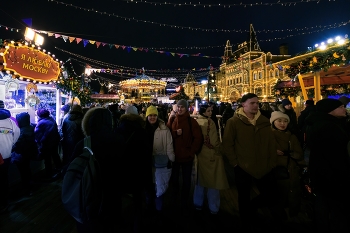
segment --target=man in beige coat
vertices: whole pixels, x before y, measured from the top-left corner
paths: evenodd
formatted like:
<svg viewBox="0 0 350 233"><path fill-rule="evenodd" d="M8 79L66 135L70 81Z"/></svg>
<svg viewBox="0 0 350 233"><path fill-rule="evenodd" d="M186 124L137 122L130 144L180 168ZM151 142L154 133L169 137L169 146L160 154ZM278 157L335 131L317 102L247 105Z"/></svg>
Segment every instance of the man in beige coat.
<svg viewBox="0 0 350 233"><path fill-rule="evenodd" d="M233 117L227 121L223 138L222 147L222 152L227 158L230 164L234 167L235 181L238 193L238 201L240 217L243 225L251 227L254 220L255 213L261 204L271 207L275 207L275 202L274 198L276 186L271 170L276 164L277 158L275 140L271 130L271 125L268 118L260 114L258 98L254 93L248 93L242 97L241 104L243 106L237 109ZM251 190L254 184L258 190L258 196L251 200ZM275 209L272 208L271 214L277 216Z"/></svg>

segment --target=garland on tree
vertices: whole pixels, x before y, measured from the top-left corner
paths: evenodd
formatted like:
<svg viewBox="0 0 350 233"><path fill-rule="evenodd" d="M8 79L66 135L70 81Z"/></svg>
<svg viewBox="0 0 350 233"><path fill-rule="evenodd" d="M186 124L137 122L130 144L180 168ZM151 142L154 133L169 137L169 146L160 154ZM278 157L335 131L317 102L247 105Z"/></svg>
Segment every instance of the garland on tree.
<svg viewBox="0 0 350 233"><path fill-rule="evenodd" d="M72 68L67 68L66 66L62 68L62 77L58 80L56 84L56 88L60 90L63 94L70 95L73 99L76 97L80 100L81 106L85 106L86 104L91 103L91 97L92 91L90 86L85 84L84 79L80 76L77 75Z"/></svg>

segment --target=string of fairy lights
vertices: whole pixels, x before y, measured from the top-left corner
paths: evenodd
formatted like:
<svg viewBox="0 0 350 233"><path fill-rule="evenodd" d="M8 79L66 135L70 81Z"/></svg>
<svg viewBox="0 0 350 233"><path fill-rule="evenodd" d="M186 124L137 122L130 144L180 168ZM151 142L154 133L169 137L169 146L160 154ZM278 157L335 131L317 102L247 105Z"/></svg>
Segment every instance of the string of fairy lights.
<svg viewBox="0 0 350 233"><path fill-rule="evenodd" d="M336 0L306 0L294 1L282 2L282 1L263 3L264 2L248 3L241 3L243 2L237 3L225 4L217 3L213 3L207 4L199 2L198 3L192 2L177 3L169 2L157 2L147 1L139 0L141 1L131 0L123 0L124 2L131 3L137 3L135 4L141 3L148 4L156 6L165 6L163 5L178 7L190 6L191 7L201 7L205 8L216 7L226 8L237 7L244 7L265 6L272 6L277 5L285 7L288 6L296 6L297 4L306 3L315 3L319 4L321 2L336 2Z"/></svg>
<svg viewBox="0 0 350 233"><path fill-rule="evenodd" d="M114 64L108 63L90 58L74 53L55 47L57 49L62 52L66 53L77 58L70 57L70 60L74 60L78 63L80 63L81 67L86 67L86 63L98 70L98 73L110 75L115 76L119 81L127 79L134 77L139 73L141 73L141 69L139 68L128 67ZM181 82L186 78L190 72L194 77L194 78L198 78L207 76L209 69L216 69L213 67L208 67L206 68L194 69L188 70L184 69L180 69L170 70L172 69L162 70L144 69L147 75L151 76L156 79L168 78L172 78L176 79ZM101 79L116 81L114 78L104 78L100 76ZM96 72L92 73L96 76Z"/></svg>
<svg viewBox="0 0 350 233"><path fill-rule="evenodd" d="M260 38L259 42L269 42L277 40L280 40L292 37L322 32L323 31L346 26L350 23L350 19L348 21L337 23L326 25L320 25L312 27L306 27L293 30L299 31L298 33L286 35L286 36L277 37L261 40ZM134 46L118 45L112 44L108 44L113 46L117 46L121 48L136 48L136 51L145 51L145 49L154 50L200 50L218 48L223 48L224 45L200 46L196 46L174 47L150 47L146 48ZM72 42L71 40L77 39L77 37L71 37L64 35L58 34L57 32L49 31L36 30L37 32L46 34L53 35L57 38L62 38L66 41L68 38ZM21 29L11 27L0 24L0 29L2 28L9 31L16 32L20 32ZM276 29L277 30L265 29L262 30L256 30L256 32L264 32L269 33L267 32L282 31L280 32L286 31L290 31L294 29L286 29L282 30ZM237 30L237 32L244 33L248 33L248 30ZM94 40L86 39L80 39L88 42ZM241 43L237 43L235 44L230 44L233 46L237 46ZM195 55L189 54L191 57ZM176 53L174 52L166 52L169 53ZM211 58L211 56L206 56ZM96 44L96 41L93 42ZM101 43L105 44L102 42L98 42ZM163 52L165 51L160 51Z"/></svg>
<svg viewBox="0 0 350 233"><path fill-rule="evenodd" d="M118 15L114 13L109 13L100 11L93 8L82 7L68 3L63 2L54 0L51 0L51 2L64 5L67 7L71 7L80 10L107 16L114 17L128 21L132 21L140 23L147 23L152 24L163 27L169 27L177 29L186 29L194 31L211 32L237 33L246 33L250 30L234 29L228 29L210 28L212 29L195 27L186 26L182 26L157 22L153 21L138 19L134 17L126 17ZM304 31L317 29L320 26L315 26L313 27L296 28L286 29L276 29L272 30L270 29L256 30L257 33L262 33L283 32ZM350 19L349 21L339 23L335 25L327 25L322 27L330 29L330 27L335 28L343 26L350 23ZM306 2L317 1L315 0L303 0ZM271 41L271 39L265 41ZM296 1L292 3L297 3ZM250 5L249 3L245 5ZM317 0L320 1L322 0ZM336 0L331 0L334 1ZM299 1L302 2L304 1Z"/></svg>

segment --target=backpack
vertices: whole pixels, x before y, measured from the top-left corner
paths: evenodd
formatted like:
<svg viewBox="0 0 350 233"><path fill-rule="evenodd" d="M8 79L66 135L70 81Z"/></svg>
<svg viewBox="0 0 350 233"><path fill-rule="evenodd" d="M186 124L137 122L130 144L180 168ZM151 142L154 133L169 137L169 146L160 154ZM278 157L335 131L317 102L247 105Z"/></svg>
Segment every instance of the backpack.
<svg viewBox="0 0 350 233"><path fill-rule="evenodd" d="M80 223L93 220L99 217L102 209L103 197L103 193L101 172L99 164L90 148L91 142L90 137L84 137L84 146L83 153L74 159L69 165L63 179L62 190L62 195L61 197L64 208L74 219Z"/></svg>

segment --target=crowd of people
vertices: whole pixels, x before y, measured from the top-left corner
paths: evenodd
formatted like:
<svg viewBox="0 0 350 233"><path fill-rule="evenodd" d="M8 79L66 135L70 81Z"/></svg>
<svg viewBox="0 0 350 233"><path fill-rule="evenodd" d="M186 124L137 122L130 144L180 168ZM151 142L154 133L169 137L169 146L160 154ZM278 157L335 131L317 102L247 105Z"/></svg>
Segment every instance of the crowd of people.
<svg viewBox="0 0 350 233"><path fill-rule="evenodd" d="M11 162L16 164L21 176L23 190L25 195L31 195L30 181L31 177L30 160L44 160L45 168L45 180L50 181L64 177L67 168L72 160L81 154L84 147L84 137L91 137L91 148L103 171L104 202L109 204L104 205L99 219L77 224L77 232L116 232L120 223L120 213L116 209L122 210L122 196L126 193L133 195L133 232L142 231L142 211L146 202L146 211L158 217L161 224L165 192L171 190L175 205L179 206L181 215L187 216L191 207L196 211L203 211L206 204L211 215L216 216L220 210L220 190L230 189L226 170L232 169L234 176L234 184L238 193L238 208L242 225L253 230L258 208L267 207L276 224L297 217L300 210L302 194L301 170L307 169L310 175L310 182L314 199L314 232L350 232L349 215L350 200L347 196L348 184L350 177L349 136L349 117L345 108L350 99L344 96L339 99L323 99L314 104L313 100L306 100L304 109L298 117L292 106L292 102L287 98L272 106L268 103L260 103L257 94L247 93L237 103L222 103L218 106L212 102L200 105L198 109L192 109L188 101L182 99L171 105L161 104L116 104L86 108L76 104L67 104L62 107L63 116L58 125L47 109L37 109L38 121L36 125L31 124L29 113L20 113L14 119L0 100L0 152L4 161L0 168L0 213L5 213L8 206L8 169ZM277 174L277 167L285 167L288 174L288 178L280 178ZM217 121L216 115L221 115L221 125ZM111 145L118 150L111 151ZM191 196L191 187L195 190ZM115 182L118 186L110 186Z"/></svg>

